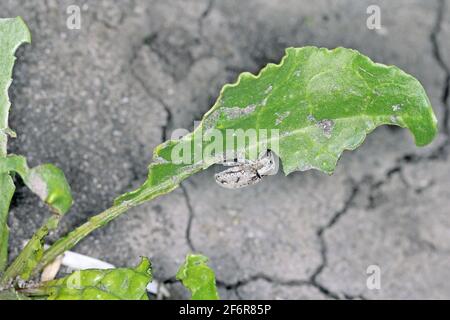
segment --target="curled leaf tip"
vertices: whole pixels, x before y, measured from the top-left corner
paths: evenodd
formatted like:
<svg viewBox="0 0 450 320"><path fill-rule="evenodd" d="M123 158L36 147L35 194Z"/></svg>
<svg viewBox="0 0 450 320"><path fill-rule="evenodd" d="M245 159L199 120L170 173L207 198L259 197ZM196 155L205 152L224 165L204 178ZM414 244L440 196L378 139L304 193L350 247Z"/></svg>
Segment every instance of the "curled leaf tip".
<svg viewBox="0 0 450 320"><path fill-rule="evenodd" d="M73 201L69 184L68 183L62 170L51 164L44 164L30 169L27 164L25 157L17 155L9 155L3 158L0 158L0 173L7 173L14 172L20 175L20 176L29 189L48 205L56 214L63 215L68 211L72 205Z"/></svg>

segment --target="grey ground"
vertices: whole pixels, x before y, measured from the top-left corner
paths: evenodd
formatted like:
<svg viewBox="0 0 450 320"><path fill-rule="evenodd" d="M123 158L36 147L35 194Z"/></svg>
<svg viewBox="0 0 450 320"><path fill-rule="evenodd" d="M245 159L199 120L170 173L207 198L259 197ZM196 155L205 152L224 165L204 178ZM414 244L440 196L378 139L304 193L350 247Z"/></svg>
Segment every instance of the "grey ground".
<svg viewBox="0 0 450 320"><path fill-rule="evenodd" d="M23 16L32 30L33 44L20 48L10 92L13 104L11 125L19 137L10 143L10 151L26 155L32 165L47 162L55 163L65 171L74 193L75 205L62 223L60 235L109 206L113 198L144 181L153 147L169 137L174 128L190 128L213 103L222 85L235 79L241 71L257 71L268 62L279 61L285 47L309 45L355 48L379 62L396 65L417 77L428 92L440 124L440 135L430 147L417 149L407 131L385 127L377 129L357 151L344 154L333 177L313 171L283 177L281 173L256 186L236 192L220 188L212 179L215 168L196 175L170 194L133 210L83 241L76 247L76 251L106 260L119 266L134 265L141 254L149 256L155 265L155 278L168 284L174 298L186 296L184 291L172 278L188 251L200 252L210 257L223 298L280 299L393 298L450 298L450 172L448 134L448 97L450 70L450 1L343 1L254 0L250 1L77 1L88 6L82 12L82 30L68 30L65 25L67 5L75 1L27 1L7 0L0 3L1 17ZM13 256L47 214L46 210L24 187L20 187L14 199L10 220ZM366 29L366 7L373 3L380 5L383 31ZM381 267L381 291L366 288L366 268L373 263Z"/></svg>

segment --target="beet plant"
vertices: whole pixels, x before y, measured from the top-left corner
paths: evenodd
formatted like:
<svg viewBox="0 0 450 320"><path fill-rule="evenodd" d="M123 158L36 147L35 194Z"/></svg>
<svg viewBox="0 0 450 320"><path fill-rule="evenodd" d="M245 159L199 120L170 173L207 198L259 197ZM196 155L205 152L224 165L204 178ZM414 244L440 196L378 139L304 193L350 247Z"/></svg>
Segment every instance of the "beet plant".
<svg viewBox="0 0 450 320"><path fill-rule="evenodd" d="M40 283L32 283L46 266L93 231L105 225L131 208L170 192L177 188L184 179L213 165L230 165L231 167L216 176L216 181L224 187L233 188L243 187L262 181L264 177L275 173L274 157L278 157L285 174L313 169L332 174L342 153L346 150L353 150L360 146L367 135L381 125L393 125L409 129L417 146L424 146L432 141L437 131L437 122L427 95L419 81L396 67L376 63L353 49L339 48L331 50L309 46L300 48L288 48L280 64L269 64L256 75L245 72L240 75L235 83L223 87L217 100L194 131L178 139L169 140L155 148L147 179L137 190L118 196L110 208L94 216L44 250L43 242L49 232L56 229L59 221L70 208L72 203L70 188L61 170L50 164L29 168L23 156L7 154L7 139L15 135L8 125L9 101L7 91L10 84L15 51L20 44L30 41L30 34L22 19L0 19L0 287L2 296L13 298L45 297L52 299L146 299L145 288L152 278L150 263L145 257L136 268L123 268L108 270L81 270L63 278ZM17 174L27 186L48 205L52 213L47 221L33 236L18 256L8 265L8 232L7 221L9 205L15 189L13 177ZM218 299L213 271L207 266L207 259L200 255L189 255L176 276L191 292L194 299Z"/></svg>

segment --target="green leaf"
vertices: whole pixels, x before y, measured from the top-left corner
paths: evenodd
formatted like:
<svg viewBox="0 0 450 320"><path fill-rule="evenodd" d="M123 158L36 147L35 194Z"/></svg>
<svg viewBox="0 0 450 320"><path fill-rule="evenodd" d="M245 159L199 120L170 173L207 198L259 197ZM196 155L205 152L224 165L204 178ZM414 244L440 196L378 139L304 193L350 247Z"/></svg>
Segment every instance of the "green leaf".
<svg viewBox="0 0 450 320"><path fill-rule="evenodd" d="M367 57L354 50L342 48L332 50L314 47L288 48L280 64L269 64L257 75L242 72L236 83L224 86L218 99L209 112L205 114L200 125L191 133L179 140L166 141L155 149L147 180L139 189L116 198L116 204L131 201L140 203L154 197L152 190L159 186L158 194L166 193L177 187L180 182L195 173L223 160L223 152L244 153L251 159L269 148L280 157L285 174L314 169L330 174L334 171L338 160L344 150L353 150L362 144L367 134L380 125L396 125L410 130L418 147L431 143L437 132L437 122L428 98L419 81L394 66L387 66L373 62ZM226 129L242 130L265 129L269 134L265 135L258 133L255 141L246 141L241 147L224 145L220 155L207 149L214 140L207 133L217 130L226 138ZM181 154L186 161L182 163L175 161L174 156Z"/></svg>
<svg viewBox="0 0 450 320"><path fill-rule="evenodd" d="M0 175L5 175L10 179L9 174L16 173L20 175L22 179L29 189L41 198L50 208L55 214L48 219L45 224L38 229L24 248L4 273L0 279L0 285L7 285L18 276L25 280L29 279L34 268L39 262L42 257L44 249L43 244L44 239L49 232L56 229L62 216L69 210L73 202L70 187L62 171L58 168L51 164L45 164L30 169L27 164L26 160L23 156L9 155L0 159ZM8 250L2 247L0 247L0 250Z"/></svg>
<svg viewBox="0 0 450 320"><path fill-rule="evenodd" d="M0 174L0 271L3 271L6 266L8 258L8 247L9 229L7 223L8 213L11 200L15 190L15 187L11 177L7 174Z"/></svg>
<svg viewBox="0 0 450 320"><path fill-rule="evenodd" d="M152 281L151 265L149 260L143 257L139 265L135 269L127 268L122 268L99 270L95 269L76 271L66 277L44 283L38 291L40 295L48 295L48 300L148 300L146 289L148 283Z"/></svg>
<svg viewBox="0 0 450 320"><path fill-rule="evenodd" d="M19 174L27 187L49 206L57 214L62 215L66 213L70 208L73 202L69 184L66 179L62 170L51 164L44 164L30 169L27 164L26 160L23 156L13 155L8 155L9 156L0 159L0 173L10 173L14 172Z"/></svg>
<svg viewBox="0 0 450 320"><path fill-rule="evenodd" d="M51 164L45 164L30 169L27 164L26 160L23 156L9 155L0 159L0 175L4 175L10 179L9 174L16 173L20 175L22 179L29 189L41 198L50 208L55 214L48 219L45 224L38 229L24 248L4 273L0 280L0 284L4 285L8 284L18 276L25 280L29 279L34 268L43 256L43 241L49 232L56 229L61 218L70 208L73 201L69 185L62 171L58 168ZM1 247L0 250L7 250Z"/></svg>
<svg viewBox="0 0 450 320"><path fill-rule="evenodd" d="M42 241L49 232L57 227L61 215L65 214L70 208L73 201L69 186L62 171L53 165L49 164L40 165L34 168L29 168L24 157L15 155L7 155L7 135L15 136L14 132L8 127L8 119L10 104L7 92L12 80L11 75L15 59L14 54L20 44L32 41L28 28L22 19L18 17L13 19L0 19L0 202L0 271L4 270L7 261L8 237L7 216L11 199L15 189L10 175L17 172L29 189L41 198L58 216L52 216L35 234L19 255L1 277L0 284L4 285L8 284L18 275L25 279L29 278L31 272L42 256L43 252Z"/></svg>
<svg viewBox="0 0 450 320"><path fill-rule="evenodd" d="M8 95L8 89L12 81L11 77L15 59L14 53L19 46L23 43L27 43L31 42L31 35L24 21L19 17L11 19L0 19L0 157L4 157L6 155L7 137L8 132L11 132L8 125L8 116L10 107L10 103Z"/></svg>
<svg viewBox="0 0 450 320"><path fill-rule="evenodd" d="M14 136L14 132L8 127L8 116L10 107L10 103L8 95L8 90L12 81L11 77L15 59L14 55L17 48L23 43L32 41L28 28L20 17L13 19L0 19L0 159L7 155L7 139L8 135ZM11 199L15 190L14 185L9 174L4 173L0 173L0 272L4 270L8 258L7 255L9 233L7 223L8 212Z"/></svg>
<svg viewBox="0 0 450 320"><path fill-rule="evenodd" d="M0 285L7 285L13 281L18 276L24 280L29 280L34 267L38 264L42 257L44 252L44 240L45 238L51 230L55 230L59 222L61 216L57 215L53 215L35 232L30 240L6 270L1 279Z"/></svg>
<svg viewBox="0 0 450 320"><path fill-rule="evenodd" d="M218 300L219 296L217 291L214 272L207 264L208 258L202 255L192 254L188 254L184 263L177 272L176 277L178 280L182 281L183 285L190 290L193 300Z"/></svg>

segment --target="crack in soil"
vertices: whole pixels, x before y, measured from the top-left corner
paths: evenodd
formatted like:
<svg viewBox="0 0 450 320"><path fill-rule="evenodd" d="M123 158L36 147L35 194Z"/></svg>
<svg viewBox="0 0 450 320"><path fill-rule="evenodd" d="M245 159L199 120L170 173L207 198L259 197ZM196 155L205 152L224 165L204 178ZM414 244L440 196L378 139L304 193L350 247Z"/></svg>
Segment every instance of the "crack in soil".
<svg viewBox="0 0 450 320"><path fill-rule="evenodd" d="M354 296L347 293L338 294L333 292L317 281L317 277L327 265L327 247L323 235L326 230L333 227L348 210L359 191L359 189L356 184L352 182L352 187L350 195L344 204L343 208L335 213L328 223L324 226L318 229L317 234L321 248L320 250L322 261L310 278L306 280L283 280L263 273L259 273L252 275L247 278L239 280L233 283L228 283L217 279L217 285L227 290L233 290L236 292L237 296L241 298L239 294L239 288L252 282L259 280L263 280L275 284L285 286L311 286L315 288L325 296L332 299L341 299L341 296L347 299L365 299L362 295Z"/></svg>
<svg viewBox="0 0 450 320"><path fill-rule="evenodd" d="M317 233L321 246L321 250L322 262L308 281L325 295L335 299L341 299L342 297L346 299L358 299L365 300L367 299L363 294L353 295L343 292L337 293L332 291L322 284L317 279L318 277L328 265L328 260L327 256L328 248L324 235L326 231L334 227L348 211L352 207L354 200L359 193L361 189L360 185L367 183L369 184L368 203L367 209L373 209L377 207L374 194L378 190L385 184L389 182L395 174L398 174L403 184L408 188L412 188L406 181L403 175L402 167L401 165L397 165L386 171L385 175L381 180L373 182L367 181L372 179L372 176L366 176L356 183L352 181L352 191L343 208L334 215L326 225L318 229Z"/></svg>
<svg viewBox="0 0 450 320"><path fill-rule="evenodd" d="M139 58L137 56L139 51L143 46L147 44L148 39L152 37L151 35L144 38L138 46L134 46L132 50L132 54L129 61L130 69L130 74L140 85L149 98L154 99L160 103L164 110L166 114L166 119L165 124L161 126L162 133L161 134L161 141L162 143L166 141L168 136L168 133L172 126L173 120L173 116L171 111L169 107L161 97L152 94L150 89L147 86L145 82L135 71L133 67L134 62Z"/></svg>
<svg viewBox="0 0 450 320"><path fill-rule="evenodd" d="M188 218L188 222L185 231L185 237L189 247L192 252L196 252L196 250L193 244L193 242L191 238L191 230L192 224L195 214L190 198L187 191L186 187L181 182L180 187L183 193L185 199L189 214Z"/></svg>
<svg viewBox="0 0 450 320"><path fill-rule="evenodd" d="M241 299L243 299L239 292L239 288L248 284L255 281L262 280L272 284L287 286L302 286L311 285L307 281L299 280L292 280L284 281L279 279L275 279L275 278L263 273L257 273L259 274L252 275L247 278L243 279L239 279L239 280L233 283L227 283L218 279L216 281L217 286L223 288L227 290L234 291L237 296Z"/></svg>
<svg viewBox="0 0 450 320"><path fill-rule="evenodd" d="M204 27L203 22L209 15L213 8L215 4L215 1L213 0L209 0L207 6L203 12L202 13L198 21L198 23L199 35L201 39L205 40L209 47L211 47L209 42L207 38L204 35L204 31L203 33Z"/></svg>
<svg viewBox="0 0 450 320"><path fill-rule="evenodd" d="M447 140L445 144L449 144L449 127L448 129L449 121L449 115L448 104L450 81L450 67L446 65L441 53L441 49L439 43L438 36L442 29L442 24L444 17L446 6L446 0L439 0L436 15L436 21L432 31L430 35L430 39L432 47L433 56L437 63L446 74L445 79L442 90L441 98L444 108L443 130L446 135Z"/></svg>
<svg viewBox="0 0 450 320"><path fill-rule="evenodd" d="M306 287L310 286L318 290L322 294L327 297L335 300L340 299L339 295L332 292L318 283L313 283L308 280L281 280L263 273L258 273L247 278L239 280L233 283L227 283L218 279L216 280L217 286L226 290L233 291L240 299L244 299L239 292L239 288L246 285L259 280L262 280L274 285L277 285L289 287L299 287L303 286ZM347 299L365 299L362 295L358 296L353 296L346 293L341 294Z"/></svg>
<svg viewBox="0 0 450 320"><path fill-rule="evenodd" d="M328 247L324 237L324 233L338 223L342 216L346 214L353 203L355 198L359 192L358 184L356 184L350 179L352 185L350 194L343 206L341 210L337 211L329 221L327 224L319 228L316 233L319 240L320 248L321 246L320 252L322 261L310 278L309 282L325 295L334 299L340 299L340 294L333 292L318 281L318 277L326 267L328 263L327 253L328 251ZM356 297L343 293L344 297L353 299Z"/></svg>

